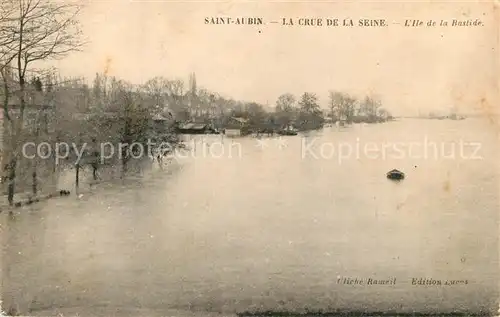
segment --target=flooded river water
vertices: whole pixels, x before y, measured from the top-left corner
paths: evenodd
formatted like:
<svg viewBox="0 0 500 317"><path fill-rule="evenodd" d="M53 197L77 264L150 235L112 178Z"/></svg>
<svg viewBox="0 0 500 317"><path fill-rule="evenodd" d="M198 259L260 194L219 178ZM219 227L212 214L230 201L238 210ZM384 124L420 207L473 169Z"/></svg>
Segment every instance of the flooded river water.
<svg viewBox="0 0 500 317"><path fill-rule="evenodd" d="M13 306L26 315L45 315L59 312L91 316L225 314L253 311L279 311L334 310L422 312L485 311L495 307L497 290L499 182L496 125L479 119L452 121L407 119L383 124L332 128L312 133L281 138L254 138L222 139L217 135L196 144L195 154L185 155L163 171L158 170L146 177L96 187L82 196L57 199L19 210L12 216L1 214L2 245L2 298L4 307ZM407 179L398 183L386 180L386 172L394 168L404 171ZM392 281L384 285L366 285L368 278ZM435 285L416 285L421 278ZM210 142L219 148L203 152ZM365 284L348 284L350 280L364 280Z"/></svg>

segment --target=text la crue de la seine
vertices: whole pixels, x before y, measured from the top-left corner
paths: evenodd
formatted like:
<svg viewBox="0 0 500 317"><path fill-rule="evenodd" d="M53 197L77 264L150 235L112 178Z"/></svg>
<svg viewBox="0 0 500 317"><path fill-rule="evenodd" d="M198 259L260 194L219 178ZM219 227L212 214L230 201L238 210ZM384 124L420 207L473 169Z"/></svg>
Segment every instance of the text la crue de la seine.
<svg viewBox="0 0 500 317"><path fill-rule="evenodd" d="M388 22L384 19L359 19L357 20L349 18L339 19L341 18L324 18L304 17L298 18L284 17L273 20L266 20L261 17L204 17L204 24L223 25L252 25L275 24L279 24L285 26L310 26L314 27L329 26L349 26L372 27L383 27L388 26Z"/></svg>

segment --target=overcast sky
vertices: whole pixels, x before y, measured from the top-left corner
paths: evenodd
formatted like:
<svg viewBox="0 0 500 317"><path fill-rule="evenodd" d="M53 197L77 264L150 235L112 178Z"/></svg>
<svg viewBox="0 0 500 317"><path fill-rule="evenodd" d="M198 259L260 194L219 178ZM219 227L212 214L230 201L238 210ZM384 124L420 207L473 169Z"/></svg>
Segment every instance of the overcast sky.
<svg viewBox="0 0 500 317"><path fill-rule="evenodd" d="M280 94L289 92L297 95L305 91L317 92L322 106L326 107L328 93L331 89L345 91L357 95L378 94L387 108L397 114L414 114L431 110L446 110L455 105L462 112L489 111L495 102L498 50L492 4L462 3L445 4L408 2L404 4L365 2L359 4L313 3L201 2L133 1L121 0L101 1L90 1L81 17L85 33L90 41L83 53L74 54L57 64L63 75L82 75L93 79L96 72L105 72L135 83L140 83L155 76L188 79L189 73L196 72L198 85L234 98L273 104ZM264 22L289 17L353 18L386 18L390 24L387 28L344 28L284 27L278 24L268 24L260 26L204 25L204 18L212 16L251 17L264 17ZM413 18L423 20L480 19L485 23L484 27L464 27L404 28L405 19Z"/></svg>

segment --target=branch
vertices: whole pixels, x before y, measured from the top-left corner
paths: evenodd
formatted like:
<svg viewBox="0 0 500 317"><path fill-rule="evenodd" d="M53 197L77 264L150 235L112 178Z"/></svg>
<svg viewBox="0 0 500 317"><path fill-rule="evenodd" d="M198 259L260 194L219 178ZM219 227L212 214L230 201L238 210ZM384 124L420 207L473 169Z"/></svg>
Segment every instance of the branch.
<svg viewBox="0 0 500 317"><path fill-rule="evenodd" d="M18 7L12 6L3 6L0 15L0 58L5 65L15 59L17 60L17 71L20 78L25 76L31 62L62 57L73 51L79 51L87 43L80 40L81 32L76 17L81 10L81 6L70 4L54 4L44 0L16 0Z"/></svg>

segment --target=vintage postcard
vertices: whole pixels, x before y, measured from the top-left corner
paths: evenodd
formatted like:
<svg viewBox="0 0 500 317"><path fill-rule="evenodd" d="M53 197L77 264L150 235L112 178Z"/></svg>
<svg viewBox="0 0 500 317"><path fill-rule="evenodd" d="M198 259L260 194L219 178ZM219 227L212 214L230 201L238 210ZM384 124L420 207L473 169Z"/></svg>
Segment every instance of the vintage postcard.
<svg viewBox="0 0 500 317"><path fill-rule="evenodd" d="M0 146L2 195L0 204L1 256L1 314L12 316L320 316L436 315L495 316L499 314L499 131L500 18L498 1L333 1L3 0L0 5Z"/></svg>

